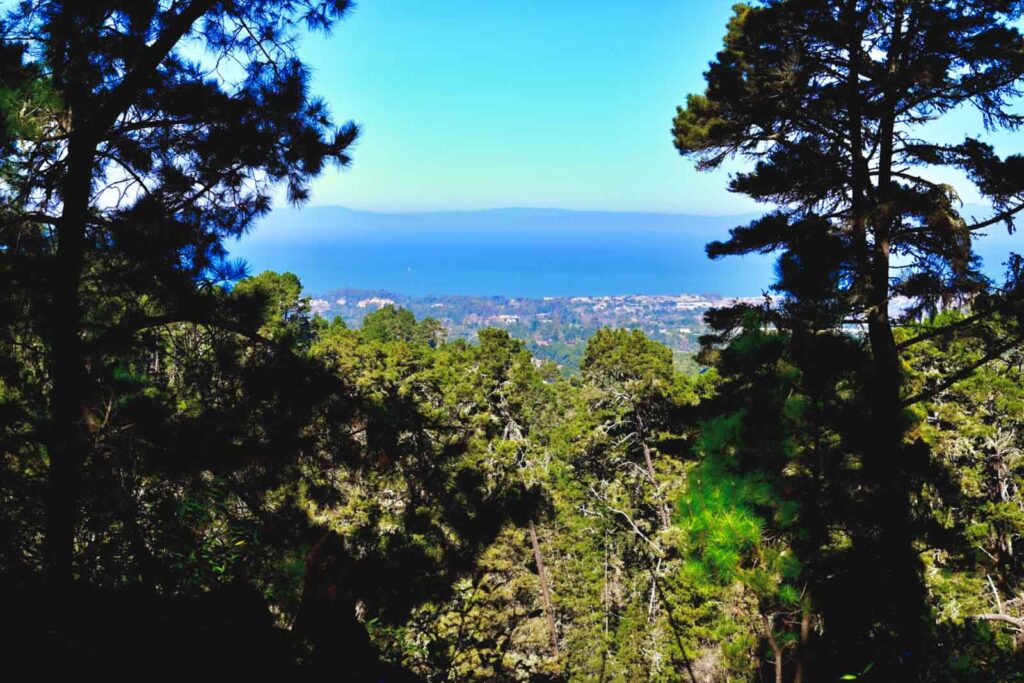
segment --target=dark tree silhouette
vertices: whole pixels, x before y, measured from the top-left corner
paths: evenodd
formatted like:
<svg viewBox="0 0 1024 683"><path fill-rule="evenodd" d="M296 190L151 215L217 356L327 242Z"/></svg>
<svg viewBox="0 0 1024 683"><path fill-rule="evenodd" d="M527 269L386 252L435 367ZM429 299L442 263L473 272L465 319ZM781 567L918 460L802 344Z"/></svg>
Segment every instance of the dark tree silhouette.
<svg viewBox="0 0 1024 683"><path fill-rule="evenodd" d="M850 507L840 513L851 535L850 573L860 575L842 591L819 591L846 602L826 619L826 627L846 655L831 662L839 668L876 659L879 673L908 681L924 656L928 621L911 503L919 472L920 449L906 445L907 406L925 397L904 395L900 351L915 341L896 342L891 318L894 300L906 298L908 318L949 305L971 305L979 317L1015 306L1019 287L1016 268L1000 290L982 275L972 247L976 232L1001 223L1011 228L1024 203L1020 156L1001 160L991 146L972 138L955 145L929 139L928 123L957 109L973 109L989 128L1016 129L1024 120L1014 106L1024 72L1024 40L1015 26L1024 5L1012 1L924 2L913 0L771 0L754 5L737 5L721 50L706 73L707 91L690 97L674 119L675 146L703 169L714 169L734 155L755 163L731 179L730 190L778 207L763 218L733 230L729 241L708 245L709 256L781 252L777 289L784 302L769 311L764 323L792 331L807 378L821 376L822 350L848 325L863 327L866 353L856 375L862 398L862 416L844 427L845 439L860 463ZM958 168L993 202L993 216L973 222L962 217L955 188L936 179L939 168ZM711 320L727 338L742 316L719 314ZM988 339L993 358L1021 338ZM970 334L969 324L939 333Z"/></svg>
<svg viewBox="0 0 1024 683"><path fill-rule="evenodd" d="M354 124L334 125L325 104L308 92L308 71L294 50L301 29L326 31L348 10L348 0L285 0L246 2L227 0L112 0L108 2L40 2L20 2L1 25L7 70L31 70L49 94L46 108L29 108L35 124L27 127L18 118L25 109L7 108L5 133L18 143L5 146L5 265L19 268L13 279L38 287L37 303L47 307L45 336L49 344L47 439L49 493L46 508L45 567L54 586L69 584L74 574L74 538L81 471L89 447L88 426L96 410L95 375L103 355L128 347L138 332L173 322L196 322L254 334L222 307L209 286L237 274L226 261L222 240L239 235L270 208L272 188L284 183L289 201L301 204L307 197L309 180L329 163L348 164L347 150L358 133Z"/></svg>

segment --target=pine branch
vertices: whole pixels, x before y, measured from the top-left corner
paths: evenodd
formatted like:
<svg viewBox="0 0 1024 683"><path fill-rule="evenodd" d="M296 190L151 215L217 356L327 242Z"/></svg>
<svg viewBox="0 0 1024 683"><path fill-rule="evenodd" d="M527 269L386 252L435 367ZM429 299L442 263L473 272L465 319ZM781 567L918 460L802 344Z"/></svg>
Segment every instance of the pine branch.
<svg viewBox="0 0 1024 683"><path fill-rule="evenodd" d="M142 57L117 86L109 93L95 117L90 123L95 131L107 130L128 107L137 94L141 91L163 61L180 41L191 29L194 23L216 4L216 0L195 0L169 21L165 29L159 36L146 50Z"/></svg>
<svg viewBox="0 0 1024 683"><path fill-rule="evenodd" d="M915 337L903 341L897 344L897 349L901 351L922 342L945 335L963 328L968 327L992 315L995 309L985 312L976 314L951 324L936 328L931 329Z"/></svg>
<svg viewBox="0 0 1024 683"><path fill-rule="evenodd" d="M967 230L972 232L978 230L1006 221L1022 211L1024 211L1024 202L1011 209L1008 209L986 220L968 226Z"/></svg>
<svg viewBox="0 0 1024 683"><path fill-rule="evenodd" d="M973 615L969 618L978 620L1004 622L1011 625L1020 630L1024 631L1024 618L1019 618L1000 613L983 613L981 614Z"/></svg>
<svg viewBox="0 0 1024 683"><path fill-rule="evenodd" d="M978 360L946 377L944 381L933 387L907 399L901 403L904 408L929 400L941 394L960 381L968 377L981 367L998 358L1011 349L1024 342L1024 337L1015 337L1014 339L998 346L987 353Z"/></svg>

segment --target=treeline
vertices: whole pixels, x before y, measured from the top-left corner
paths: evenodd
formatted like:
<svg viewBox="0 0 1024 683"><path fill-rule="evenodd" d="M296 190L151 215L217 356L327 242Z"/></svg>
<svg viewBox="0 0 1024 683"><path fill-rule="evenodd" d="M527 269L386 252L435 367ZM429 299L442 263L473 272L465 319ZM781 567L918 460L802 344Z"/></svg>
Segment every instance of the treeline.
<svg viewBox="0 0 1024 683"><path fill-rule="evenodd" d="M77 546L79 581L101 592L80 606L136 620L130 637L101 613L78 615L59 638L52 634L35 583L39 566L45 468L38 450L7 451L4 472L4 564L6 585L33 597L18 616L18 641L103 665L116 660L141 666L162 647L181 647L180 661L246 659L228 668L313 666L344 672L352 680L413 675L425 681L697 680L807 679L821 668L821 632L831 626L816 606L812 572L829 571L841 581L850 532L813 529L807 503L842 505L837 474L824 484L825 469L850 465L819 460L827 437L780 334L751 320L709 369L696 377L673 367L672 351L635 331L602 329L589 341L580 373L566 379L552 363L540 364L504 330L483 330L477 342L447 341L437 323L389 306L370 314L356 331L311 315L296 277L265 272L221 293L229 300L258 302L257 346L245 337L183 322L147 333L144 345L112 367L82 494ZM915 512L934 547L921 547L936 648L927 663L928 680L1013 680L1019 665L1021 560L1013 548L1024 533L1024 375L1024 356L1015 350L917 409L914 434L925 445ZM907 374L914 388L979 354L976 343L938 338L916 345ZM964 320L951 313L900 337ZM5 386L5 408L24 408L26 398ZM870 670L875 655L863 651L859 671ZM200 646L193 629L221 639ZM861 597L845 595L852 611Z"/></svg>

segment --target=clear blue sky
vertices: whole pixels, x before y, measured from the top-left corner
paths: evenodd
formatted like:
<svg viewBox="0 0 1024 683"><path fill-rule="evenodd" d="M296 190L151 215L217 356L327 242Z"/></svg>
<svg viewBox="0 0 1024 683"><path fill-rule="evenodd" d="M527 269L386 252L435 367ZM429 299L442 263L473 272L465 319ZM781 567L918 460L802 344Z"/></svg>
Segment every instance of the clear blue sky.
<svg viewBox="0 0 1024 683"><path fill-rule="evenodd" d="M687 93L703 90L702 73L719 48L733 0L638 0L628 3L594 0L522 0L517 2L478 0L364 0L330 37L306 37L300 51L314 69L314 89L328 100L338 119L353 118L364 127L350 170L330 171L314 185L313 203L380 211L489 208L514 206L732 214L756 209L747 199L726 193L727 171L700 175L674 151L669 130L676 105L683 102ZM978 122L962 118L942 124L955 140L966 129L980 133Z"/></svg>
<svg viewBox="0 0 1024 683"><path fill-rule="evenodd" d="M364 0L329 37L306 37L300 51L315 70L314 88L329 101L337 117L355 119L364 128L349 171L329 171L315 186L313 203L383 211L486 208L512 206L731 213L749 210L751 205L724 192L725 174L698 174L673 149L669 130L674 110L688 92L702 90L701 74L720 45L733 0L638 0L632 3L574 0L527 0L513 3L481 0Z"/></svg>

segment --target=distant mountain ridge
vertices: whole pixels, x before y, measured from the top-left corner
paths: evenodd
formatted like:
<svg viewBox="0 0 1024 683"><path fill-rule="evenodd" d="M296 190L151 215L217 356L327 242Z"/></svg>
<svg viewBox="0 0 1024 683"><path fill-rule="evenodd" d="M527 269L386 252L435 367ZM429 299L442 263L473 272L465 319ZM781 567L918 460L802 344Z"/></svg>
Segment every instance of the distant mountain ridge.
<svg viewBox="0 0 1024 683"><path fill-rule="evenodd" d="M395 231L405 238L407 231L473 232L476 236L486 239L509 235L510 229L535 238L539 234L563 231L596 232L600 234L640 227L644 231L678 230L682 229L706 231L707 236L723 236L728 228L748 222L759 214L725 215L704 215L649 212L617 212L515 207L490 209L393 213L366 211L328 205L274 210L258 227L252 236L259 241L289 239L299 236L331 237L357 235L369 231Z"/></svg>

